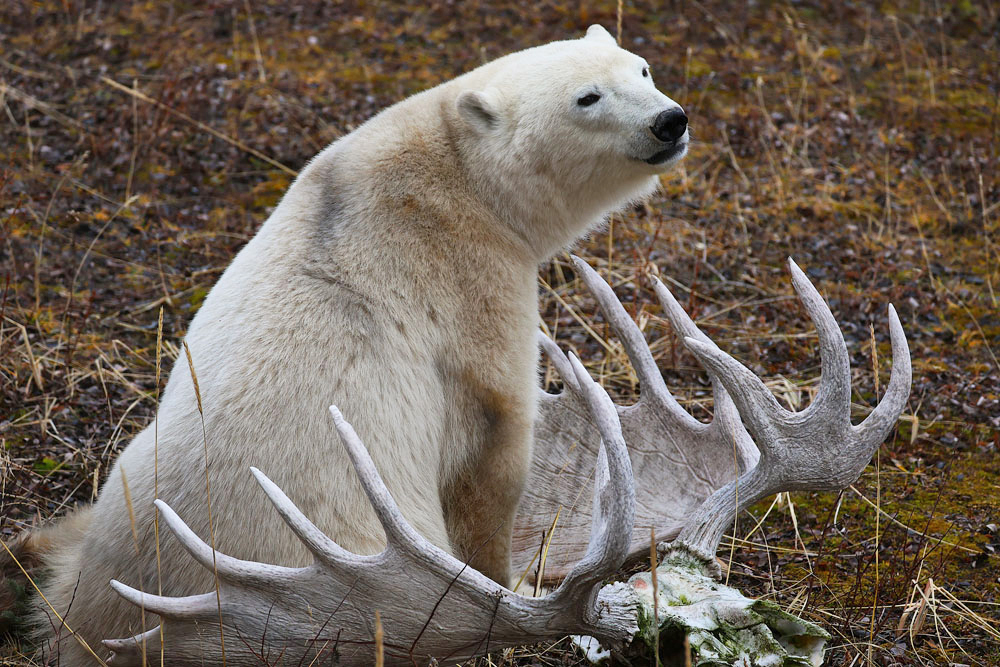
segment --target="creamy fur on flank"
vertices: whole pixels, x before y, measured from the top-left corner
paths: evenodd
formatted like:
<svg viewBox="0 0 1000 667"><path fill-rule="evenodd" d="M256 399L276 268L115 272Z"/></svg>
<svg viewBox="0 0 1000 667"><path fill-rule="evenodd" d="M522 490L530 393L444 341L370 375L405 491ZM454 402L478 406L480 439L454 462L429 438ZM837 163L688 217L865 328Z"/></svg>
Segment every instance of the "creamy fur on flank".
<svg viewBox="0 0 1000 667"><path fill-rule="evenodd" d="M595 26L581 39L558 42L515 53L398 103L325 149L303 170L261 230L233 260L191 323L187 336L204 406L205 445L192 378L183 354L172 370L158 410L158 493L203 539L210 539L205 474L207 448L216 547L232 556L289 566L306 565L311 557L283 524L247 470L254 465L271 477L318 527L347 549L368 554L382 550L385 538L333 428L327 407L335 403L364 440L402 512L421 534L502 583L508 582L511 523L529 464L536 392L537 266L617 210L652 193L661 173L684 155L686 134L671 159L655 166L645 162L665 146L649 130L655 116L678 105L656 90L641 58L617 47L608 32ZM128 445L109 474L98 500L45 555L51 572L43 591L66 622L102 656L102 638L128 636L144 629L138 609L120 599L107 584L112 577L147 591L179 596L212 590L212 575L194 562L167 530L160 529L161 574L158 580L154 546L154 428L152 423ZM91 657L63 629L53 644L62 665L90 664ZM122 481L124 471L130 488L140 555L136 555ZM586 107L577 101L593 91L601 101ZM42 626L59 628L41 605ZM145 629L156 624L156 616L146 615Z"/></svg>

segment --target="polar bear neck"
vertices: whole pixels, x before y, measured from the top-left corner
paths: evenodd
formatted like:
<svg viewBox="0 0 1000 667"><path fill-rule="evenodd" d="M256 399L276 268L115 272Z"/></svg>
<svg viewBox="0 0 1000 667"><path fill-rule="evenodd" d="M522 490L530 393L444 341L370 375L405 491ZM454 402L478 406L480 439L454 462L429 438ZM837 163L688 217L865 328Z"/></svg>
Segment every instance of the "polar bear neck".
<svg viewBox="0 0 1000 667"><path fill-rule="evenodd" d="M463 238L477 246L492 245L512 262L536 265L545 261L605 221L608 215L648 196L658 186L658 178L643 174L619 182L609 189L607 179L598 174L575 175L573 187L568 187L565 169L551 161L551 156L533 154L530 145L508 145L500 151L482 143L465 127L455 110L455 99L470 83L464 77L423 92L390 107L316 157L314 166L333 162L350 167L338 170L337 183L350 182L354 200L393 201L404 214L395 223L420 225L425 233L440 231L452 235L452 241L460 247Z"/></svg>
<svg viewBox="0 0 1000 667"><path fill-rule="evenodd" d="M320 235L327 238L352 225L350 219L365 220L368 236L390 235L448 247L457 254L472 248L491 248L495 256L508 264L534 265L539 262L536 241L515 225L508 206L494 204L475 181L448 122L444 120L429 96L444 87L439 87L414 96L382 112L317 155L300 176L293 188L312 191L308 198L320 204L312 216L325 231ZM429 102L433 105L429 113L426 107Z"/></svg>
<svg viewBox="0 0 1000 667"><path fill-rule="evenodd" d="M441 117L462 167L468 185L483 204L528 247L535 264L546 261L604 223L610 215L647 198L659 185L659 179L646 173L639 173L616 182L588 165L567 166L559 163L556 157L539 151L528 141L508 144L500 150L484 144L466 130L454 112L454 99L461 90L456 79L440 101ZM573 178L567 178L567 172L573 172Z"/></svg>

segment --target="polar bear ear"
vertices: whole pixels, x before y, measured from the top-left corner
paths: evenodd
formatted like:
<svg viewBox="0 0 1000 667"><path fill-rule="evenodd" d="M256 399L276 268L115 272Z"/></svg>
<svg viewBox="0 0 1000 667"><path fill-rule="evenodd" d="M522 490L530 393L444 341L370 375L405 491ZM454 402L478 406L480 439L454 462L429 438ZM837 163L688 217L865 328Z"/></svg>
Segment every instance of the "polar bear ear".
<svg viewBox="0 0 1000 667"><path fill-rule="evenodd" d="M494 91L490 89L485 91L466 91L460 94L456 101L456 106L460 116L471 126L479 132L485 132L493 130L499 125L500 117L499 111L496 103Z"/></svg>
<svg viewBox="0 0 1000 667"><path fill-rule="evenodd" d="M602 26L598 24L593 24L587 30L585 39L593 39L608 42L617 47L617 42L613 36Z"/></svg>

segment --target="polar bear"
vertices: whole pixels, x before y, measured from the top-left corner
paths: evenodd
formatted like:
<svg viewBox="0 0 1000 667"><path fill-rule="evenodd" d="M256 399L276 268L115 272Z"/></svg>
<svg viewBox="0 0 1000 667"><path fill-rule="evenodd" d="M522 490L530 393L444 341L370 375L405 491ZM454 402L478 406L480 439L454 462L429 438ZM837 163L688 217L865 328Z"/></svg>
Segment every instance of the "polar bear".
<svg viewBox="0 0 1000 667"><path fill-rule="evenodd" d="M309 553L289 532L247 471L255 465L273 479L318 527L343 547L362 554L378 553L386 540L331 424L327 407L335 403L363 439L403 514L424 537L506 586L509 580L511 526L530 460L537 390L537 267L614 212L653 193L660 174L683 158L688 144L687 119L679 105L655 89L646 60L618 47L608 31L593 25L581 39L555 42L508 55L390 107L321 152L304 168L258 234L237 254L192 321L185 339L197 378L198 394L184 353L174 365L153 423L135 437L118 458L94 505L29 538L49 569L41 612L62 665L91 664L93 658L67 627L100 654L102 638L129 636L157 623L117 596L107 584L113 578L146 591L178 596L212 590L212 581L167 531L154 532L154 496L164 499L196 532L223 552L245 559L298 567L311 561ZM210 480L212 521L206 486Z"/></svg>

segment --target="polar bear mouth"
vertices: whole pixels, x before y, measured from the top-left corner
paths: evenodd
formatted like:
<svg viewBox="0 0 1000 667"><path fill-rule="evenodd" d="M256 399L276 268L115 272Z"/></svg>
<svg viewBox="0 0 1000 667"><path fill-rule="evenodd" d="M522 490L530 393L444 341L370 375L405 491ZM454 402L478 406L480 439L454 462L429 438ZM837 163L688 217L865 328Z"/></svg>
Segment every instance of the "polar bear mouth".
<svg viewBox="0 0 1000 667"><path fill-rule="evenodd" d="M681 158L687 149L687 141L680 143L676 143L665 149L654 154L650 157L644 160L647 164L654 165L659 165L672 160Z"/></svg>

